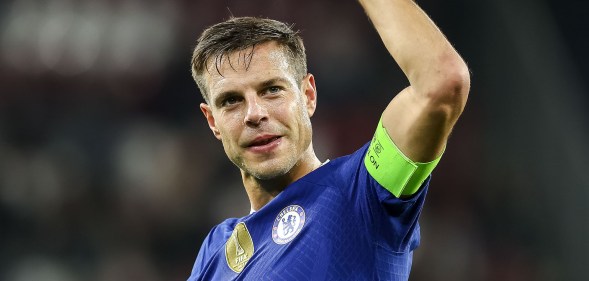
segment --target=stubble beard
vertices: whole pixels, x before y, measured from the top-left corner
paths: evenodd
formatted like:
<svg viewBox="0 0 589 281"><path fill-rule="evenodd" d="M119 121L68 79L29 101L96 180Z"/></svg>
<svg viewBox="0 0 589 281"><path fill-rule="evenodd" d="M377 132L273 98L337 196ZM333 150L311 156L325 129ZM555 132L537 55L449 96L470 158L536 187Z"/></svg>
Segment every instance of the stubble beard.
<svg viewBox="0 0 589 281"><path fill-rule="evenodd" d="M243 158L232 160L233 163L243 171L246 175L250 175L254 178L263 181L275 179L286 175L295 169L306 156L306 152L311 144L312 129L310 121L305 111L304 114L306 118L303 122L306 130L309 130L309 139L303 140L304 144L302 146L294 145L285 149L287 154L279 157L279 159L266 160L270 163L250 164L250 165L255 167L248 167Z"/></svg>
<svg viewBox="0 0 589 281"><path fill-rule="evenodd" d="M239 157L230 160L247 176L251 176L256 179L261 181L272 180L286 175L299 165L302 158L306 157L305 155L311 143L312 135L312 127L310 117L307 112L301 97L299 97L299 117L302 122L303 129L308 135L308 139L302 140L304 143L302 148L295 144L285 149L287 154L278 158L280 159L266 160L270 163L262 163L258 164L252 163L248 165L243 157Z"/></svg>
<svg viewBox="0 0 589 281"><path fill-rule="evenodd" d="M250 176L258 180L262 181L275 179L279 177L283 176L287 174L296 166L298 161L297 156L298 154L294 153L288 155L282 156L286 159L281 159L267 160L268 163L251 163L247 164L243 158L233 160L233 162L240 170L244 172L246 176Z"/></svg>

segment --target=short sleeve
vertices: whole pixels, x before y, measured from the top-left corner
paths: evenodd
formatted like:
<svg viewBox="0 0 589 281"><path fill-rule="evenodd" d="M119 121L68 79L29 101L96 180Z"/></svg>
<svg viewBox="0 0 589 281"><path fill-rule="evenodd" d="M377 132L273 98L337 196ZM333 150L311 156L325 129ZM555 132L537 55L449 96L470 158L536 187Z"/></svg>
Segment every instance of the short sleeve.
<svg viewBox="0 0 589 281"><path fill-rule="evenodd" d="M339 181L338 186L348 199L352 208L359 219L363 221L373 239L380 249L388 249L389 252L402 253L415 249L419 243L419 232L418 219L422 209L429 184L429 177L425 179L414 195L407 198L398 198L378 182L368 171L363 161L370 144L368 143L352 154L342 159L337 159L342 163L335 163L338 167L337 177Z"/></svg>

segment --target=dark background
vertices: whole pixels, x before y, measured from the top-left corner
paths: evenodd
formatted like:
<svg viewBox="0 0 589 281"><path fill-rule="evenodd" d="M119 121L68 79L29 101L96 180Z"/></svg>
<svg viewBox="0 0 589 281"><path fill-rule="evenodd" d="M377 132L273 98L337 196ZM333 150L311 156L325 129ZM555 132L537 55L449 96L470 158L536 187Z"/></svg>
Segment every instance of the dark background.
<svg viewBox="0 0 589 281"><path fill-rule="evenodd" d="M314 119L315 147L322 160L350 153L370 139L380 114L392 96L408 84L355 1L218 0L138 1L9 0L0 2L0 280L21 281L36 280L63 281L86 280L186 280L201 243L210 228L224 218L247 215L249 206L237 169L228 162L219 142L212 136L198 107L202 99L189 73L189 61L195 41L203 28L234 15L264 16L295 23L306 41L310 71L316 76L320 103ZM464 57L472 71L472 88L467 107L454 131L444 157L436 171L422 218L422 243L415 256L411 280L433 281L586 280L589 248L589 154L587 78L589 74L588 31L589 2L577 0L479 0L418 1Z"/></svg>

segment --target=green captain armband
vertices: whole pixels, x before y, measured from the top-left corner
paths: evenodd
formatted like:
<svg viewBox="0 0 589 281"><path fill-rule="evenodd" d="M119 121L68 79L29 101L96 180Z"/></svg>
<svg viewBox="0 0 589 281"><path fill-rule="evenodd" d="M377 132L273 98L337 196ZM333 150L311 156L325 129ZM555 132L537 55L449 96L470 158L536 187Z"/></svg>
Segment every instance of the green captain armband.
<svg viewBox="0 0 589 281"><path fill-rule="evenodd" d="M370 175L382 186L398 198L402 196L410 196L416 193L424 181L434 169L441 158L441 155L435 160L425 163L417 163L412 161L403 154L392 141L382 124L382 120L380 120L374 136L364 159L364 163Z"/></svg>

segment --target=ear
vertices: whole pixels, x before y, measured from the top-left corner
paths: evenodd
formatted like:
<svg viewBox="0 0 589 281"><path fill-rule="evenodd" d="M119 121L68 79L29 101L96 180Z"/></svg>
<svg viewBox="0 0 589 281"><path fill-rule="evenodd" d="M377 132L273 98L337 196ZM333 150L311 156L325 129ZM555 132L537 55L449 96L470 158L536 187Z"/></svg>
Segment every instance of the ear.
<svg viewBox="0 0 589 281"><path fill-rule="evenodd" d="M205 103L200 103L200 108L204 115L210 128L214 135L218 140L221 140L221 135L219 130L217 129L214 117L212 113L211 109L209 105Z"/></svg>
<svg viewBox="0 0 589 281"><path fill-rule="evenodd" d="M309 117L313 116L314 113L317 105L317 94L315 80L313 75L309 73L310 74L307 74L303 80L302 85L303 94L305 98L306 106L308 113Z"/></svg>

